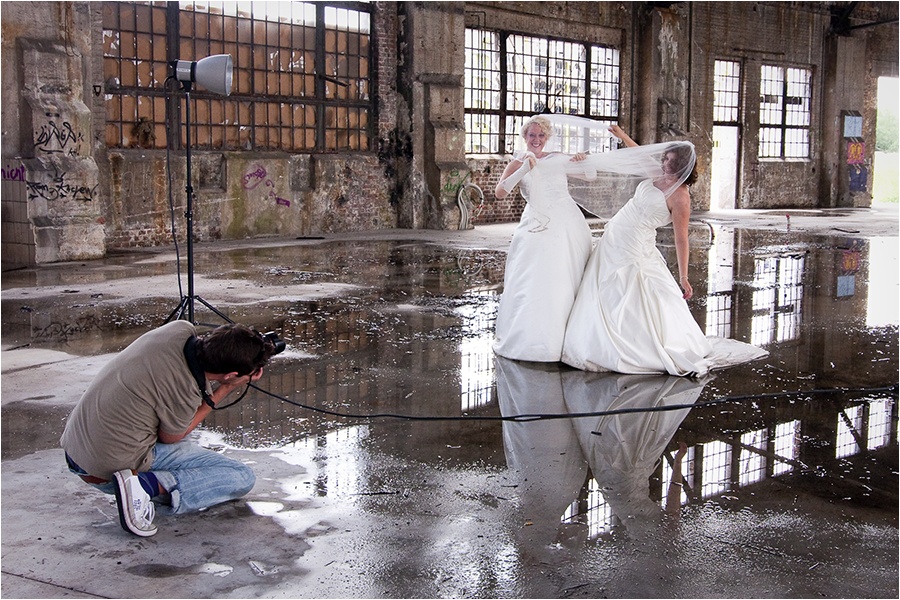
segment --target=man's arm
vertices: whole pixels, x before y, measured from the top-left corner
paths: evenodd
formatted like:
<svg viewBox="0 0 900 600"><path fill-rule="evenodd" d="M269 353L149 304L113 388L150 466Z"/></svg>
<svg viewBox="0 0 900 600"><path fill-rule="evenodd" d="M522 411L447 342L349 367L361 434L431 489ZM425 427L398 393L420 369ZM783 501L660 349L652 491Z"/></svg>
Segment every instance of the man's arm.
<svg viewBox="0 0 900 600"><path fill-rule="evenodd" d="M260 378L262 374L262 369L250 375L240 376L235 372L223 375L215 375L207 374L208 379L221 382L215 390L211 396L212 403L217 404L237 388L244 386ZM181 441L201 423L213 410L207 403L201 402L190 424L185 431L180 434L171 434L158 429L157 435L159 442L166 444L173 444Z"/></svg>

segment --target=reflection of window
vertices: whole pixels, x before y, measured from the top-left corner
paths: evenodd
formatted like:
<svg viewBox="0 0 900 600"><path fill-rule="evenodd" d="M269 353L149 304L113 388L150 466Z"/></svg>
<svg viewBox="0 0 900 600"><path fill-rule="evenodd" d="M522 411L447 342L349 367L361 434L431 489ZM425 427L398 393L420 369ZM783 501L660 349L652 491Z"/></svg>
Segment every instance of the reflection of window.
<svg viewBox="0 0 900 600"><path fill-rule="evenodd" d="M764 345L774 342L781 342L799 338L802 313L803 286L802 281L806 257L800 256L780 256L756 258L752 302L753 314L752 321L751 344Z"/></svg>
<svg viewBox="0 0 900 600"><path fill-rule="evenodd" d="M466 292L466 298L471 298L471 302L461 305L457 310L462 319L463 338L460 344L460 369L461 407L463 412L488 404L492 401L494 382L493 328L498 302L496 293L492 291Z"/></svg>
<svg viewBox="0 0 900 600"><path fill-rule="evenodd" d="M811 73L808 69L789 68L767 65L762 65L761 70L760 93L760 107L759 158L809 158L809 133L811 109Z"/></svg>
<svg viewBox="0 0 900 600"><path fill-rule="evenodd" d="M706 335L727 338L731 338L731 326L733 291L711 293L707 299Z"/></svg>
<svg viewBox="0 0 900 600"><path fill-rule="evenodd" d="M716 228L714 233L714 244L709 248L708 261L708 285L709 293L707 300L706 334L730 339L732 332L733 276L734 266L734 228Z"/></svg>
<svg viewBox="0 0 900 600"><path fill-rule="evenodd" d="M344 2L236 2L214 1L205 2L103 2L104 72L107 117L106 140L109 147L135 146L131 128L141 120L153 131L144 140L149 147L166 148L167 118L181 120L172 106L167 111L164 86L171 60L197 60L213 54L230 54L234 64L232 94L227 97L209 93L197 86L192 92L192 122L196 127L192 141L198 148L242 150L276 149L291 152L369 150L373 98L370 92L372 65L369 4L359 3L349 10ZM182 122L169 122L170 130L184 132Z"/></svg>
<svg viewBox="0 0 900 600"><path fill-rule="evenodd" d="M600 486L594 478L591 478L588 487L587 508L588 530L588 535L592 538L608 532L612 529L613 523L613 515L612 510L600 490Z"/></svg>
<svg viewBox="0 0 900 600"><path fill-rule="evenodd" d="M702 484L701 495L706 498L729 489L731 473L731 459L732 451L729 445L720 441L713 441L702 444Z"/></svg>
<svg viewBox="0 0 900 600"><path fill-rule="evenodd" d="M521 125L528 116L545 111L583 116L611 122L617 120L619 97L619 53L616 49L590 44L485 30L466 29L465 101L466 153L498 153L512 150Z"/></svg>
<svg viewBox="0 0 900 600"><path fill-rule="evenodd" d="M835 454L836 458L840 458L850 456L860 452L862 440L860 434L863 422L863 404L843 409L838 415L837 432L835 447Z"/></svg>
<svg viewBox="0 0 900 600"><path fill-rule="evenodd" d="M739 484L743 486L761 481L765 478L766 472L767 430L763 429L741 434L741 448L739 454Z"/></svg>
<svg viewBox="0 0 900 600"><path fill-rule="evenodd" d="M688 493L688 489L693 488L694 478L694 463L695 447L689 447L681 463L682 477L681 483L680 504L687 504L689 500ZM673 468L669 461L668 457L664 457L662 464L662 471L661 478L663 491L660 503L664 508L667 503L667 491L673 479ZM674 453L672 453L672 459L674 459Z"/></svg>
<svg viewBox="0 0 900 600"><path fill-rule="evenodd" d="M891 424L891 413L893 402L889 399L883 399L874 401L869 404L868 427L868 433L867 438L869 451L870 450L885 446L890 442L891 432L890 428Z"/></svg>
<svg viewBox="0 0 900 600"><path fill-rule="evenodd" d="M791 463L784 460L778 460L778 458L793 461L797 459L799 453L800 433L800 420L794 420L792 421L778 424L775 428L774 441L774 454L778 457L773 464L773 475L780 475L792 471L794 466Z"/></svg>

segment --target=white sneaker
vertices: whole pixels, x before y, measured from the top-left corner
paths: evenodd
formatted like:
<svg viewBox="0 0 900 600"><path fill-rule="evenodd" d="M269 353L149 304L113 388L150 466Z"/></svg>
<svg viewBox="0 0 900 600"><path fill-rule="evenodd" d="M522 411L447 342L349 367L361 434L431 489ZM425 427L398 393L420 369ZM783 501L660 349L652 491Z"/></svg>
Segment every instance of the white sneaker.
<svg viewBox="0 0 900 600"><path fill-rule="evenodd" d="M143 489L137 476L130 470L122 470L114 473L116 485L115 491L121 526L127 531L139 536L146 537L154 535L157 531L157 527L152 522L155 515L155 509L150 497Z"/></svg>

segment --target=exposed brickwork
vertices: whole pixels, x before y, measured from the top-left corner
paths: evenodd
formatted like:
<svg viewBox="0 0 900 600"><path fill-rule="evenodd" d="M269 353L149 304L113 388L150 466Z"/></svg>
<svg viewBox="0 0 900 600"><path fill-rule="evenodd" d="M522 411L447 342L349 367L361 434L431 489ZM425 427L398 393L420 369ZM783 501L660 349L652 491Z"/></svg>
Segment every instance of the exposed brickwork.
<svg viewBox="0 0 900 600"><path fill-rule="evenodd" d="M503 157L466 158L462 150L464 63L462 38L465 27L489 28L614 46L621 51L619 122L642 143L685 137L697 145L700 180L691 190L695 208L709 208L711 194L713 70L716 59L738 60L742 67L740 150L736 167L739 208L867 206L868 190L850 191L846 143L839 130L842 113L855 110L864 116L865 168L872 169L876 78L898 73L896 26L861 28L844 37L833 32L830 4L811 2L736 2L651 4L623 2L507 2L411 3L373 2L371 88L375 103L370 119L373 137L370 151L316 157L274 152L196 153L194 234L197 240L235 239L263 235L301 235L398 227L453 227L460 221L454 198L446 193L464 167L484 193L485 203L470 216L473 224L517 221L525 203L518 192L499 202L492 193L507 160ZM55 57L58 73L77 74L80 85L61 86L55 95L40 87L80 136L75 152L95 169L79 169L80 180L67 188L90 194L90 202L63 203L39 197L28 206L38 262L60 260L78 250L84 257L110 249L171 244L171 212L167 195L171 186L179 236L184 236L184 156L176 156L170 173L161 150L109 150L104 144L106 105L102 92L103 32L100 3L18 3L4 4L3 69L3 160L34 160L42 125L28 103L37 89L20 89L23 81L44 81L49 61L20 61L24 47L34 55ZM809 160L759 160L759 67L768 62L813 72ZM897 3L863 2L855 8L851 25L896 19ZM259 173L261 188L247 182ZM61 241L67 246L55 252L51 246ZM71 179L74 169L59 175ZM76 51L48 51L54 47Z"/></svg>

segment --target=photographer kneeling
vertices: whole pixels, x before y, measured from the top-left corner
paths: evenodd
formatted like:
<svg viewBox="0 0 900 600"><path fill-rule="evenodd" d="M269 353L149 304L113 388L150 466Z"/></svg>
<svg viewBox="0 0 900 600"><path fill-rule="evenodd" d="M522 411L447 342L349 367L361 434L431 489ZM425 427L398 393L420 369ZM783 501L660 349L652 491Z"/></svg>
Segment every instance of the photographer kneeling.
<svg viewBox="0 0 900 600"><path fill-rule="evenodd" d="M274 334L263 335L241 324L227 324L199 337L194 326L186 321L174 321L141 336L103 367L72 411L60 440L69 469L102 492L115 494L122 528L142 537L156 534L154 503L163 514L183 514L244 496L253 488L256 479L251 469L237 461L182 440L231 392L258 379L269 358L280 350L272 341ZM218 384L212 392L210 382Z"/></svg>

